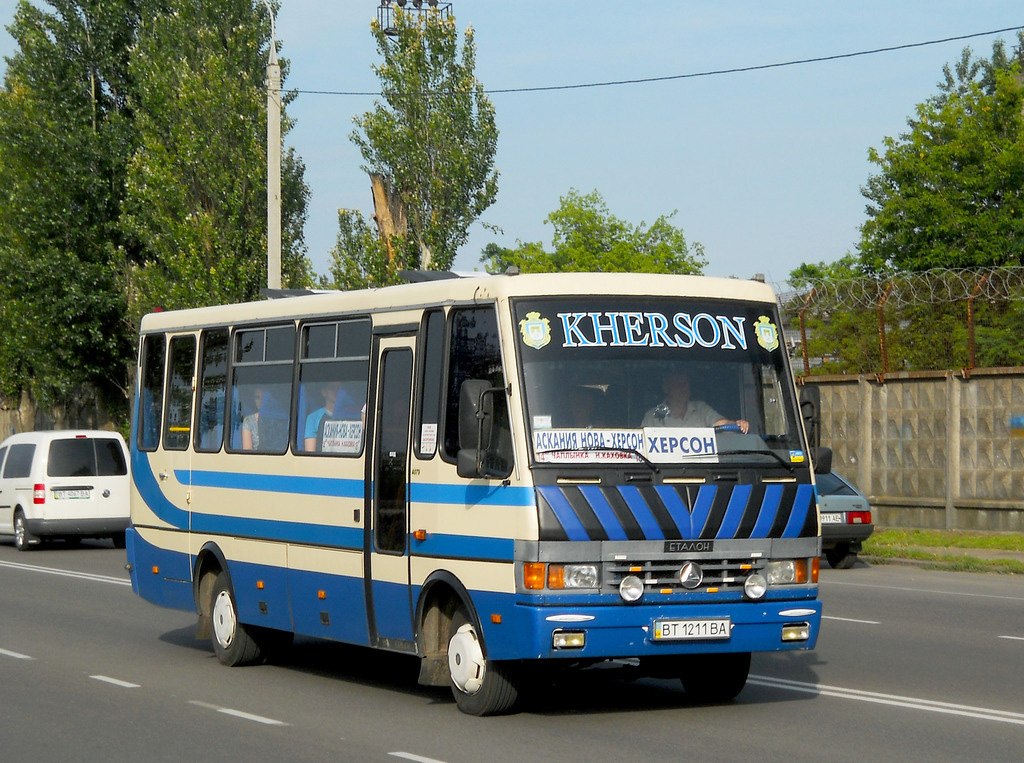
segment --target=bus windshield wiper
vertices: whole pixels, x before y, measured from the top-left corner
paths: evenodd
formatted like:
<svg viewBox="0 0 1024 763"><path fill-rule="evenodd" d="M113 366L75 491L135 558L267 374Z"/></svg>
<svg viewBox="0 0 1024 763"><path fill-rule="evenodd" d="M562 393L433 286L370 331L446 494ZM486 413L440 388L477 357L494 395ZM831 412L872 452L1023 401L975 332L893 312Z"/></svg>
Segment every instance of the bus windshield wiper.
<svg viewBox="0 0 1024 763"><path fill-rule="evenodd" d="M655 474L660 472L659 467L641 452L635 448L606 446L593 447L592 445L587 447L571 448L562 448L540 451L537 455L556 453L602 452L619 452L634 455L650 468Z"/></svg>
<svg viewBox="0 0 1024 763"><path fill-rule="evenodd" d="M795 471L793 464L785 460L777 453L773 450L769 449L765 450L757 449L731 449L717 452L717 456L730 455L765 455L773 457L791 473Z"/></svg>

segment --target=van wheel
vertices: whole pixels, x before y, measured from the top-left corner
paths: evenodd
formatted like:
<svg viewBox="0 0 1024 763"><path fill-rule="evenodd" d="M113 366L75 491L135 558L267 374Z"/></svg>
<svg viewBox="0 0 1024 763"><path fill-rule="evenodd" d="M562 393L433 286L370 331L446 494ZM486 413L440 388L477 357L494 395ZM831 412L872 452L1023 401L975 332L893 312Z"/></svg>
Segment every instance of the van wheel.
<svg viewBox="0 0 1024 763"><path fill-rule="evenodd" d="M30 549L33 544L38 541L27 529L23 512L20 509L15 512L14 519L14 545L20 551L26 551Z"/></svg>
<svg viewBox="0 0 1024 763"><path fill-rule="evenodd" d="M259 645L255 639L251 637L245 626L238 621L236 604L231 587L229 575L222 571L217 574L213 589L211 609L212 630L211 639L214 651L219 661L223 664L231 667L257 663L262 657Z"/></svg>
<svg viewBox="0 0 1024 763"><path fill-rule="evenodd" d="M464 611L460 609L454 613L450 626L447 652L451 690L459 710L470 715L483 716L506 713L514 708L519 693L519 667L515 663L494 661L484 657L482 640L475 626Z"/></svg>

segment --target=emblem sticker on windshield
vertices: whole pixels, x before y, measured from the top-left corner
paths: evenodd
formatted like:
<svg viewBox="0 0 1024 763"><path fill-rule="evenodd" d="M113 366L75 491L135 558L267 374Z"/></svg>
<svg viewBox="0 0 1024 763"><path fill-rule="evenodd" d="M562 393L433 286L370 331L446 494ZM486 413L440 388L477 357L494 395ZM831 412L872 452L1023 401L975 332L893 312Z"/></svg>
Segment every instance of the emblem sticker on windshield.
<svg viewBox="0 0 1024 763"><path fill-rule="evenodd" d="M551 340L550 321L545 318L541 318L539 312L528 312L523 320L520 321L520 329L523 341L526 345L535 349L540 349L546 346Z"/></svg>
<svg viewBox="0 0 1024 763"><path fill-rule="evenodd" d="M760 316L754 325L758 343L761 347L770 352L778 348L780 343L777 326L769 320L768 316Z"/></svg>

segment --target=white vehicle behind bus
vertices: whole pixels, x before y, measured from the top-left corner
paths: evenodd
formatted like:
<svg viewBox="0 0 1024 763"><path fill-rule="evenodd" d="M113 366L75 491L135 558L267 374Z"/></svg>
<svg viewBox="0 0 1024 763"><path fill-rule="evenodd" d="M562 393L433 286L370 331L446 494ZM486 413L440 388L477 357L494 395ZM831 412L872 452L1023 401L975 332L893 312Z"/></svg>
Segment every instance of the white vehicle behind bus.
<svg viewBox="0 0 1024 763"><path fill-rule="evenodd" d="M117 547L122 547L129 520L130 479L126 444L119 433L99 430L31 431L13 435L0 444L0 534L13 535L16 548L25 551L44 540L89 537L110 537Z"/></svg>

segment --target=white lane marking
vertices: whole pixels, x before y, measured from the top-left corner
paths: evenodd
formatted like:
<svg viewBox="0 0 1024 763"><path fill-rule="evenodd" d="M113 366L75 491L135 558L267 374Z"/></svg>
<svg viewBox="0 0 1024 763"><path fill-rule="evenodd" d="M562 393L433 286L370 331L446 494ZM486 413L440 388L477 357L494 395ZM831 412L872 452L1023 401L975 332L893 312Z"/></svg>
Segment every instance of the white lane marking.
<svg viewBox="0 0 1024 763"><path fill-rule="evenodd" d="M956 596L972 598L982 598L1015 601L1024 601L1024 596L1013 596L990 594L983 594L951 591L917 588L906 586L893 586L828 580L823 583L827 585L855 587L900 591L924 594L935 594L943 596ZM823 584L820 580L819 586Z"/></svg>
<svg viewBox="0 0 1024 763"><path fill-rule="evenodd" d="M757 675L748 677L748 683L806 693L854 700L965 717L1007 723L1024 726L1024 713L1012 712L903 696L857 690L833 686L813 684Z"/></svg>
<svg viewBox="0 0 1024 763"><path fill-rule="evenodd" d="M437 759L425 757L406 752L390 752L388 755L408 760L415 761L418 763L445 763Z"/></svg>
<svg viewBox="0 0 1024 763"><path fill-rule="evenodd" d="M31 657L31 656L8 650L0 648L0 655L1 655L17 659L30 660L35 659Z"/></svg>
<svg viewBox="0 0 1024 763"><path fill-rule="evenodd" d="M93 675L89 678L114 685L124 688L140 688L141 685L124 681L110 677L101 675Z"/></svg>
<svg viewBox="0 0 1024 763"><path fill-rule="evenodd" d="M203 708L213 710L220 713L267 725L283 726L290 725L282 721L253 714L238 710L223 707L191 699L188 703Z"/></svg>
<svg viewBox="0 0 1024 763"><path fill-rule="evenodd" d="M865 620L822 615L822 619L840 621L860 624L881 625L880 621Z"/></svg>
<svg viewBox="0 0 1024 763"><path fill-rule="evenodd" d="M10 568L55 575L82 579L127 586L131 586L131 581L104 575L99 575L91 573L72 571L14 562L0 561L0 567L6 567Z"/></svg>
<svg viewBox="0 0 1024 763"><path fill-rule="evenodd" d="M1011 640L1024 641L1024 637L1018 636L1002 635L997 638Z"/></svg>

